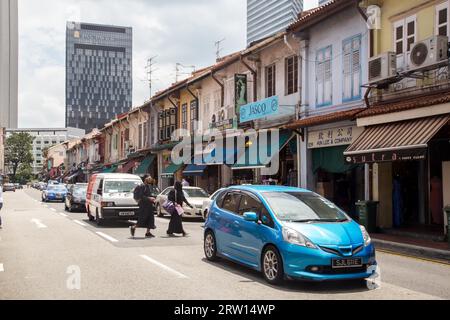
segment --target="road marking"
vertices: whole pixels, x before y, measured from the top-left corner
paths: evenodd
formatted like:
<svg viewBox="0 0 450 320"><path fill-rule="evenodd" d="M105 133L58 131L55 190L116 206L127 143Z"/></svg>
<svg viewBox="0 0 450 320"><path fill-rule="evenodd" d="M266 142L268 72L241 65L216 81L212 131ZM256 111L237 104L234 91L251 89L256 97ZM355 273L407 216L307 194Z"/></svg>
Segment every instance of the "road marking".
<svg viewBox="0 0 450 320"><path fill-rule="evenodd" d="M4 272L4 265L0 263L0 272Z"/></svg>
<svg viewBox="0 0 450 320"><path fill-rule="evenodd" d="M60 211L59 215L61 215L63 217L68 217L68 215L64 213L61 213Z"/></svg>
<svg viewBox="0 0 450 320"><path fill-rule="evenodd" d="M377 252L381 252L387 254L403 257L408 258L414 259L416 260L429 262L442 265L449 266L450 268L450 262L448 262L441 260L437 260L426 258L419 257L396 252L383 249L376 249Z"/></svg>
<svg viewBox="0 0 450 320"><path fill-rule="evenodd" d="M35 224L36 224L36 225L39 229L43 229L48 227L47 226L43 224L40 220L36 219L32 219L31 222Z"/></svg>
<svg viewBox="0 0 450 320"><path fill-rule="evenodd" d="M119 242L119 241L108 235L101 232L97 232L95 233L109 241L114 243Z"/></svg>
<svg viewBox="0 0 450 320"><path fill-rule="evenodd" d="M53 208L52 208L49 210L56 212L57 212L57 210Z"/></svg>
<svg viewBox="0 0 450 320"><path fill-rule="evenodd" d="M73 222L81 226L86 227L87 227L87 225L77 220L73 220Z"/></svg>
<svg viewBox="0 0 450 320"><path fill-rule="evenodd" d="M187 279L189 278L185 275L163 264L145 255L140 255L140 257L149 262L171 273L175 275L179 278Z"/></svg>

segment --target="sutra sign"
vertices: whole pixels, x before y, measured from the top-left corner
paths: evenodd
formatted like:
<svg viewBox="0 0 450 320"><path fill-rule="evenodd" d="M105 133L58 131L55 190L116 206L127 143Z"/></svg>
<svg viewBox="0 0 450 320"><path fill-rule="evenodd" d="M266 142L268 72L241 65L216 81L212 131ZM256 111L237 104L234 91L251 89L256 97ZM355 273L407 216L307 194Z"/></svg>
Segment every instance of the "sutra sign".
<svg viewBox="0 0 450 320"><path fill-rule="evenodd" d="M277 95L273 97L269 98L253 103L245 105L240 108L240 122L242 123L264 118L270 116L279 114L279 100Z"/></svg>
<svg viewBox="0 0 450 320"><path fill-rule="evenodd" d="M351 164L377 163L387 162L408 161L426 160L427 155L427 148L418 148L414 149L394 150L388 151L370 152L358 154L353 155L344 153L346 163Z"/></svg>

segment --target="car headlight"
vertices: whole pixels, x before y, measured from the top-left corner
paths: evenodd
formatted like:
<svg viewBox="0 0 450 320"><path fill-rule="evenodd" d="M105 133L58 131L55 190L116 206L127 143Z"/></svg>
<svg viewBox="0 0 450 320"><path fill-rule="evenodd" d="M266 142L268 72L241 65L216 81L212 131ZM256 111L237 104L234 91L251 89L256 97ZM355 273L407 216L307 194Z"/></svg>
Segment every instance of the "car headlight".
<svg viewBox="0 0 450 320"><path fill-rule="evenodd" d="M283 238L286 242L297 245L313 249L317 249L317 246L314 244L306 237L300 233L292 229L285 227L283 227L282 234L283 234Z"/></svg>
<svg viewBox="0 0 450 320"><path fill-rule="evenodd" d="M363 236L364 242L364 244L366 247L371 244L371 238L369 234L364 226L360 226L361 231Z"/></svg>

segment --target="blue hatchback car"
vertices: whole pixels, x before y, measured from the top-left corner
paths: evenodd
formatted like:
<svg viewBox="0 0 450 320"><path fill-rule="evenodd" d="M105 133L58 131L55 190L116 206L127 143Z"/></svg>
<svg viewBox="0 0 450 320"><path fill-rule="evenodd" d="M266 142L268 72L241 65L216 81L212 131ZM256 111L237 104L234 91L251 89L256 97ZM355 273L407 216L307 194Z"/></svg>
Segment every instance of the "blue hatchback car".
<svg viewBox="0 0 450 320"><path fill-rule="evenodd" d="M312 192L303 189L275 186L236 186L224 190L213 203L205 225L204 250L206 258L210 261L215 261L219 256L244 265L262 272L266 280L272 284L278 284L286 278L319 281L357 279L366 279L374 274L376 267L375 250L367 231L331 202Z"/></svg>

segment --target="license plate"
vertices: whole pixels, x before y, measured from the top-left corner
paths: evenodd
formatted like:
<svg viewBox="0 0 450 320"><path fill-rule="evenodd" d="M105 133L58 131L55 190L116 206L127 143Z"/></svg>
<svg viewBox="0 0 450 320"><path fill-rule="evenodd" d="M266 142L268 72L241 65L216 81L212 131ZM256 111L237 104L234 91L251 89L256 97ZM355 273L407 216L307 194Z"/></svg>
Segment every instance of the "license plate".
<svg viewBox="0 0 450 320"><path fill-rule="evenodd" d="M119 212L119 216L133 216L136 214L133 212Z"/></svg>
<svg viewBox="0 0 450 320"><path fill-rule="evenodd" d="M337 268L362 267L362 259L360 258L356 258L352 259L333 259L332 263L332 267L336 269L338 269Z"/></svg>

